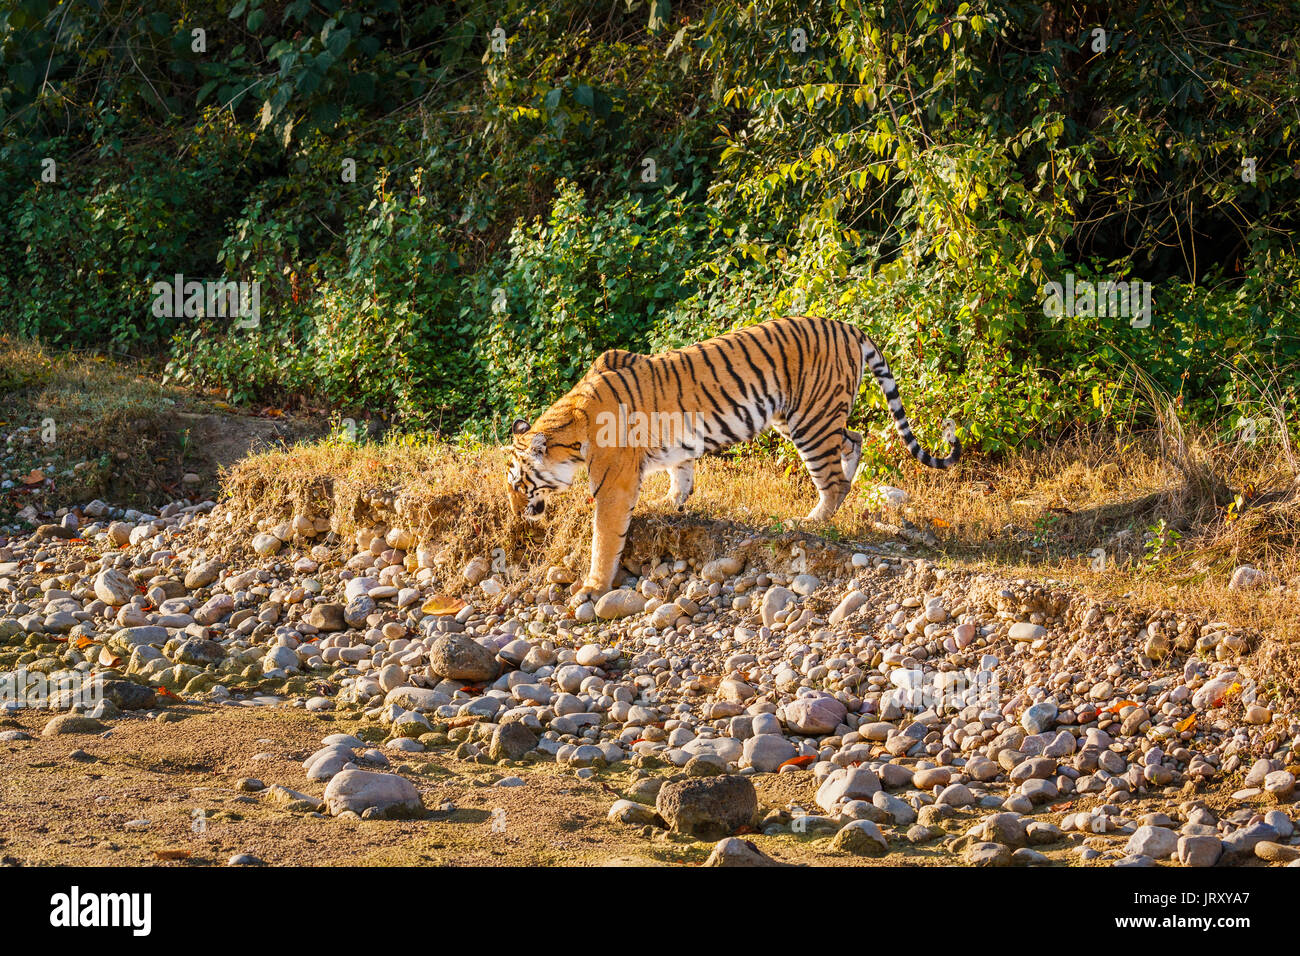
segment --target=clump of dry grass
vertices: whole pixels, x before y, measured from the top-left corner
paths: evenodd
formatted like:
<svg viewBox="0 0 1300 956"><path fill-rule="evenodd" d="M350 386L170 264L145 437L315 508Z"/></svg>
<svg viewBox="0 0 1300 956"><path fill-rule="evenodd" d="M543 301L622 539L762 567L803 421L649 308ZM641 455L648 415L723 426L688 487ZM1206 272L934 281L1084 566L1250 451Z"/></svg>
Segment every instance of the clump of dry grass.
<svg viewBox="0 0 1300 956"><path fill-rule="evenodd" d="M544 525L527 524L510 511L504 478L509 458L505 448L400 440L392 442L356 445L327 441L265 452L242 460L222 476L224 503L236 520L267 527L299 515L330 520L332 530L346 538L361 528L401 526L435 545L449 564L500 553L508 565L539 571L557 563L584 572L589 558L593 509L582 470L571 489L549 497ZM827 551L821 538L793 527L792 519L812 509L817 497L806 475L774 469L761 461L712 457L698 464L696 491L683 515L657 501L666 492L667 477L653 478L643 491L630 531L623 564L633 568L676 557L704 562L757 535L764 540L746 547L761 547L787 561L795 544L807 540ZM868 521L860 511L843 510L833 525L820 530L834 541L867 534ZM831 558L804 554L810 570Z"/></svg>

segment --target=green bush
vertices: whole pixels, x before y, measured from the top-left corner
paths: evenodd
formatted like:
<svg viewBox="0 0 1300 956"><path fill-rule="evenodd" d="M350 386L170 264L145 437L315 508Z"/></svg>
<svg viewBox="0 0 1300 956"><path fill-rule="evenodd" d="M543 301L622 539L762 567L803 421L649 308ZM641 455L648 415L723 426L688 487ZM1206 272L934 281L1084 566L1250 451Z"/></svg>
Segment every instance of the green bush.
<svg viewBox="0 0 1300 956"><path fill-rule="evenodd" d="M618 198L596 211L577 186L563 181L549 216L517 228L510 239L510 258L500 284L492 290L497 302L484 345L488 368L503 398L521 414L533 416L579 379L602 351L616 347L645 352L658 322L672 311L685 294L684 276L701 248L699 215L672 188Z"/></svg>

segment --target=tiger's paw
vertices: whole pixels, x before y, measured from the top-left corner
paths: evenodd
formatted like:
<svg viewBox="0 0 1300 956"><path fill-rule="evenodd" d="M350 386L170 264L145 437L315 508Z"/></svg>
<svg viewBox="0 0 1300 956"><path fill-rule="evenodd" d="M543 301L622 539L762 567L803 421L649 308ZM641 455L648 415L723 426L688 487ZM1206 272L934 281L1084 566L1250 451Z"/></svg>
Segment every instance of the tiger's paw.
<svg viewBox="0 0 1300 956"><path fill-rule="evenodd" d="M575 608L579 607L588 601L595 602L602 596L603 592L591 587L584 585L573 593L568 603L569 608Z"/></svg>

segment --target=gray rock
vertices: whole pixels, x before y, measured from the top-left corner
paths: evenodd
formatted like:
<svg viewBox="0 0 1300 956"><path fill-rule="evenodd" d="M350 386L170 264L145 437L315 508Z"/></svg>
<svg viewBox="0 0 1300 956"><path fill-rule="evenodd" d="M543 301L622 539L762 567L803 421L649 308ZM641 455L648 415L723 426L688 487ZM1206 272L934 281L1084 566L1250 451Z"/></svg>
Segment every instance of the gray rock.
<svg viewBox="0 0 1300 956"><path fill-rule="evenodd" d="M1030 734L1039 734L1047 732L1055 726L1058 713L1058 705L1051 701L1044 701L1033 705L1025 710L1020 721L1022 727Z"/></svg>
<svg viewBox="0 0 1300 956"><path fill-rule="evenodd" d="M123 715L121 710L112 700L102 699L86 712L88 716L96 719L103 720L115 719Z"/></svg>
<svg viewBox="0 0 1300 956"><path fill-rule="evenodd" d="M937 796L935 802L940 805L946 805L959 808L969 806L975 803L975 798L968 787L964 784L956 783L948 786Z"/></svg>
<svg viewBox="0 0 1300 956"><path fill-rule="evenodd" d="M53 718L47 723L42 732L45 737L70 734L95 734L104 732L108 727L98 720L78 714L63 714Z"/></svg>
<svg viewBox="0 0 1300 956"><path fill-rule="evenodd" d="M1028 840L1025 820L1020 814L1008 812L994 813L984 820L981 833L984 840L1013 847L1024 846Z"/></svg>
<svg viewBox="0 0 1300 956"><path fill-rule="evenodd" d="M978 842L969 846L965 852L964 857L967 864L980 867L1003 867L1011 865L1013 858L1013 851L1003 844L990 842Z"/></svg>
<svg viewBox="0 0 1300 956"><path fill-rule="evenodd" d="M869 820L856 820L847 824L837 832L832 842L832 849L857 855L880 856L888 852L888 842L876 824Z"/></svg>
<svg viewBox="0 0 1300 956"><path fill-rule="evenodd" d="M283 542L275 534L263 532L254 536L251 543L253 550L262 557L269 557L274 555L281 549Z"/></svg>
<svg viewBox="0 0 1300 956"><path fill-rule="evenodd" d="M1043 626L1025 622L1019 622L1012 625L1008 632L1008 636L1012 641L1023 642L1031 642L1047 636L1047 629Z"/></svg>
<svg viewBox="0 0 1300 956"><path fill-rule="evenodd" d="M659 791L656 801L656 810L672 830L693 835L705 839L720 839L742 826L750 824L757 810L757 796L752 783L745 777L736 774L711 777L695 778L665 784Z"/></svg>
<svg viewBox="0 0 1300 956"><path fill-rule="evenodd" d="M1300 847L1286 845L1271 841L1259 841L1254 848L1254 853L1257 858L1272 863L1290 863L1300 858Z"/></svg>
<svg viewBox="0 0 1300 956"><path fill-rule="evenodd" d="M1280 839L1287 839L1291 837L1294 831L1294 824L1290 817L1283 811L1275 809L1269 811L1265 814L1264 821L1275 829Z"/></svg>
<svg viewBox="0 0 1300 956"><path fill-rule="evenodd" d="M345 630L348 626L344 616L344 608L338 604L330 603L315 603L305 616L305 622L319 631L326 632L335 632Z"/></svg>
<svg viewBox="0 0 1300 956"><path fill-rule="evenodd" d="M761 772L775 772L781 764L797 756L797 749L793 743L780 734L772 733L765 733L749 737L743 743L743 762Z"/></svg>
<svg viewBox="0 0 1300 956"><path fill-rule="evenodd" d="M349 810L359 814L373 807L380 815L392 817L413 815L423 810L420 796L412 782L398 775L359 770L344 770L332 778L325 790L324 801L330 815L336 815Z"/></svg>
<svg viewBox="0 0 1300 956"><path fill-rule="evenodd" d="M1012 855L1012 861L1013 865L1022 866L1028 866L1045 865L1050 863L1049 858L1043 854L1027 847L1023 847L1014 851Z"/></svg>
<svg viewBox="0 0 1300 956"><path fill-rule="evenodd" d="M595 604L595 616L603 620L614 620L640 613L645 609L646 597L631 589L616 589L606 593Z"/></svg>
<svg viewBox="0 0 1300 956"><path fill-rule="evenodd" d="M778 867L787 865L771 858L758 849L752 842L737 838L727 838L718 842L703 866L708 867Z"/></svg>
<svg viewBox="0 0 1300 956"><path fill-rule="evenodd" d="M770 627L775 621L775 615L782 610L795 599L794 593L786 588L777 586L768 589L764 595L761 607L761 614L764 625Z"/></svg>
<svg viewBox="0 0 1300 956"><path fill-rule="evenodd" d="M186 588L193 589L204 587L216 581L223 567L222 561L210 560L201 563L191 568L185 576L184 583Z"/></svg>
<svg viewBox="0 0 1300 956"><path fill-rule="evenodd" d="M873 794L871 799L873 805L886 813L891 821L897 826L909 826L916 822L917 814L910 804L897 797L881 790Z"/></svg>
<svg viewBox="0 0 1300 956"><path fill-rule="evenodd" d="M114 643L128 650L141 645L161 646L167 642L170 635L165 627L153 625L141 625L124 628L116 632L111 639Z"/></svg>
<svg viewBox="0 0 1300 956"><path fill-rule="evenodd" d="M127 575L117 568L108 568L98 573L95 577L93 583L93 588L96 598L113 607L119 607L128 603L136 596L137 592L135 585Z"/></svg>
<svg viewBox="0 0 1300 956"><path fill-rule="evenodd" d="M324 808L324 802L319 798L278 785L272 785L263 792L265 797L272 803L284 809L296 812L315 812Z"/></svg>
<svg viewBox="0 0 1300 956"><path fill-rule="evenodd" d="M1021 783L1021 793L1035 805L1044 804L1056 799L1060 793L1057 786L1052 780L1032 778Z"/></svg>
<svg viewBox="0 0 1300 956"><path fill-rule="evenodd" d="M1223 850L1222 841L1215 835L1189 835L1178 838L1176 854L1179 862L1188 867L1212 867L1219 861Z"/></svg>
<svg viewBox="0 0 1300 956"><path fill-rule="evenodd" d="M852 768L841 768L834 771L825 778L818 790L815 799L818 806L828 813L833 813L841 800L852 799L871 799L881 788L879 778L875 772L864 766Z"/></svg>
<svg viewBox="0 0 1300 956"><path fill-rule="evenodd" d="M344 771L348 764L353 762L355 758L351 748L339 746L331 746L318 751L311 756L304 763L307 779L313 781L327 781Z"/></svg>
<svg viewBox="0 0 1300 956"><path fill-rule="evenodd" d="M607 818L610 822L614 822L637 826L643 826L653 824L656 818L655 810L630 800L623 799L615 801L608 813Z"/></svg>
<svg viewBox="0 0 1300 956"><path fill-rule="evenodd" d="M343 610L343 618L350 627L359 628L366 626L367 620L377 609L377 605L374 599L367 594L363 594L354 598L346 604Z"/></svg>
<svg viewBox="0 0 1300 956"><path fill-rule="evenodd" d="M1173 855L1178 846L1179 836L1175 831L1162 827L1143 825L1136 830L1126 844L1125 850L1128 855L1144 855L1156 859L1163 859Z"/></svg>
<svg viewBox="0 0 1300 956"><path fill-rule="evenodd" d="M438 637L429 653L430 668L436 675L454 680L479 681L491 679L497 675L498 666L493 653L471 638L462 634L445 634Z"/></svg>
<svg viewBox="0 0 1300 956"><path fill-rule="evenodd" d="M425 713L433 711L451 701L450 695L434 689L416 687L408 685L392 688L386 695L384 699L385 704L395 704L404 709Z"/></svg>
<svg viewBox="0 0 1300 956"><path fill-rule="evenodd" d="M727 555L708 562L701 568L701 577L707 581L720 583L740 573L743 567L743 562L739 557Z"/></svg>
<svg viewBox="0 0 1300 956"><path fill-rule="evenodd" d="M174 659L178 662L191 664L201 667L208 667L220 663L226 656L225 648L217 641L192 639L184 641L176 648Z"/></svg>
<svg viewBox="0 0 1300 956"><path fill-rule="evenodd" d="M858 590L852 590L846 594L827 619L827 624L833 627L848 618L863 606L867 600L867 595Z"/></svg>
<svg viewBox="0 0 1300 956"><path fill-rule="evenodd" d="M498 726L493 732L488 750L489 757L495 760L508 759L519 759L537 746L538 735L519 722L513 721Z"/></svg>
<svg viewBox="0 0 1300 956"><path fill-rule="evenodd" d="M845 705L836 698L828 696L800 697L785 706L786 721L791 730L797 733L812 736L823 736L833 733L846 715Z"/></svg>
<svg viewBox="0 0 1300 956"><path fill-rule="evenodd" d="M1261 822L1237 829L1222 840L1224 856L1229 862L1237 862L1253 856L1255 846L1263 841L1275 842L1279 839L1277 831L1268 823Z"/></svg>

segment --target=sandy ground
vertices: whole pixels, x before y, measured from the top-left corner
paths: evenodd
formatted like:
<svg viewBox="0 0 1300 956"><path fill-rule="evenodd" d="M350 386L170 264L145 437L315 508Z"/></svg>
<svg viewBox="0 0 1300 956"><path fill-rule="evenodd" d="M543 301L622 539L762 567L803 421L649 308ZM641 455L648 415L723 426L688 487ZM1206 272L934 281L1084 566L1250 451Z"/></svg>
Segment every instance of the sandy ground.
<svg viewBox="0 0 1300 956"><path fill-rule="evenodd" d="M167 712L183 719L165 723L139 716L115 720L110 736L69 735L0 744L0 862L6 865L171 866L224 865L233 854L252 854L269 865L699 865L713 844L663 834L644 836L639 828L607 822L605 813L629 785L628 768L611 767L584 781L546 761L504 768L457 761L447 752L392 756L420 788L428 813L424 819L348 821L284 810L262 796L240 792L237 782L246 776L320 796L324 785L307 782L300 762L330 733L362 730L362 722L290 708L236 708L189 704ZM832 851L829 835L745 835L765 852L782 862L818 865L945 865L961 861L941 840L917 848L895 839L893 852L878 861ZM811 773L756 776L760 805L766 808L798 803L812 809L814 788ZM0 729L23 729L38 736L49 714L32 713L0 720ZM1076 863L1072 841L1039 849L1060 864ZM982 812L968 809L946 823L949 834L963 833ZM491 787L491 782L513 773L526 779L525 787ZM1046 816L1057 821L1074 806L1066 802ZM436 809L451 800L454 811ZM1125 837L1107 840L1121 848ZM1219 804L1209 792L1198 797Z"/></svg>

